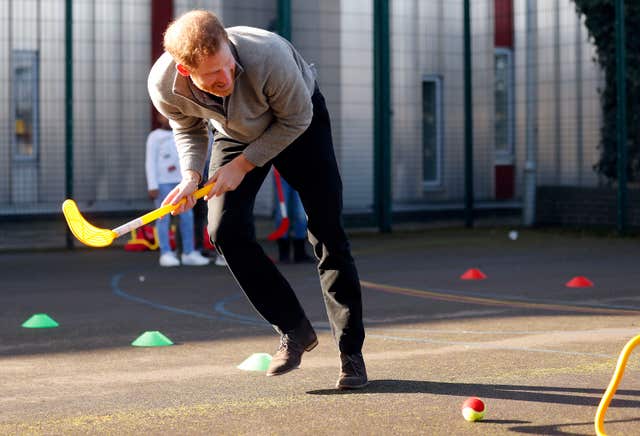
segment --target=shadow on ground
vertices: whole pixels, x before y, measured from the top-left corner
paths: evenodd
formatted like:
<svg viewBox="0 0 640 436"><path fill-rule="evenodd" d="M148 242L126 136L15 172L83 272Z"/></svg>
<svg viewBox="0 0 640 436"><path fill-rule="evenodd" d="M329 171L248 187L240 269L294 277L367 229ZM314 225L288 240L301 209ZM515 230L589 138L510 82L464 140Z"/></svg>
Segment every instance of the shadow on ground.
<svg viewBox="0 0 640 436"><path fill-rule="evenodd" d="M495 399L556 404L579 405L597 407L602 393L602 389L594 389L551 386L505 385L437 382L414 380L389 380L373 380L365 389L352 391L333 389L315 390L306 392L312 395L357 395L377 393L393 393L402 394L423 393L466 397L471 396L477 396L487 399ZM564 431L568 427L580 427L594 424L590 422L567 423L546 425L528 425L530 421L502 419L487 419L476 424L516 425L508 429L515 433L543 435L589 435L593 433L578 433L574 430ZM630 400L618 398L613 399L610 406L617 408L640 408L640 400ZM618 390L617 395L640 397L640 390ZM640 422L640 418L607 421L609 423L617 423Z"/></svg>
<svg viewBox="0 0 640 436"><path fill-rule="evenodd" d="M592 406L597 407L603 392L601 389L520 385L480 384L470 383L438 382L414 380L373 380L365 389L352 391L346 390L328 389L308 391L307 393L313 395L350 395L368 393L426 393L440 395L463 396L478 396L484 398L500 399L533 402ZM628 400L616 398L611 403L611 407L619 407L640 408L640 400ZM617 390L617 396L625 395L640 397L640 390Z"/></svg>

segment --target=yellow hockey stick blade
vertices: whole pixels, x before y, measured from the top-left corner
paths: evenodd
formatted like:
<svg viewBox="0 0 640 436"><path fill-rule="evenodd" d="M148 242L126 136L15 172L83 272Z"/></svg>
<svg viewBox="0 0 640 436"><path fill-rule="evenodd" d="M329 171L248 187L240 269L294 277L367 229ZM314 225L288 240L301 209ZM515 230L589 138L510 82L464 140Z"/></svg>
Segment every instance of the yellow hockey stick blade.
<svg viewBox="0 0 640 436"><path fill-rule="evenodd" d="M68 225L71 231L78 240L86 245L93 247L104 247L109 246L118 235L117 233L112 230L95 227L87 221L82 216L76 203L70 199L63 201L62 210Z"/></svg>
<svg viewBox="0 0 640 436"><path fill-rule="evenodd" d="M85 220L81 214L75 201L68 199L64 201L62 207L63 213L70 229L74 235L78 240L86 245L93 247L105 247L111 245L113 240L145 224L147 224L170 213L187 200L183 198L178 204L172 205L166 205L156 209L140 217L130 221L112 230L95 227ZM208 184L192 194L196 200L203 197L212 189L212 184Z"/></svg>

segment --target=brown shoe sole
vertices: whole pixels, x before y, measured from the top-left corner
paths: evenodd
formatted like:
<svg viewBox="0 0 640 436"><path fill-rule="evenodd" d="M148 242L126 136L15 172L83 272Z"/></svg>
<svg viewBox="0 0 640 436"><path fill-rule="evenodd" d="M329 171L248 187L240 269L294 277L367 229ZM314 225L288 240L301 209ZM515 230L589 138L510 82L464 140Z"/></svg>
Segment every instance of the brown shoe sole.
<svg viewBox="0 0 640 436"><path fill-rule="evenodd" d="M360 389L366 387L369 383L369 381L366 381L365 383L357 385L341 385L338 383L337 382L336 388L340 390L353 390Z"/></svg>
<svg viewBox="0 0 640 436"><path fill-rule="evenodd" d="M310 352L308 351L312 351L318 344L318 342L317 338L316 338L313 343L305 347L305 351Z"/></svg>

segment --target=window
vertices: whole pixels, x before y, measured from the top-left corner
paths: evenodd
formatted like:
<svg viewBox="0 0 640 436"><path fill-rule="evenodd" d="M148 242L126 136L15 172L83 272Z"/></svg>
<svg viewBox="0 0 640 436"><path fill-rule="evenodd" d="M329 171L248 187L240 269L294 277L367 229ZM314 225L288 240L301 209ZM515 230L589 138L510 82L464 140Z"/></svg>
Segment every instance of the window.
<svg viewBox="0 0 640 436"><path fill-rule="evenodd" d="M20 50L13 50L11 59L12 83L12 119L14 128L13 133L13 160L37 160L39 140L38 117L38 56L36 51Z"/></svg>
<svg viewBox="0 0 640 436"><path fill-rule="evenodd" d="M514 131L513 80L512 69L512 53L511 49L499 48L495 50L495 67L494 75L495 79L494 90L494 130L496 159L505 158L509 159L513 156Z"/></svg>
<svg viewBox="0 0 640 436"><path fill-rule="evenodd" d="M437 187L441 184L442 129L442 80L440 76L432 75L423 76L422 87L422 142L423 150L422 154L423 166L423 185L425 189Z"/></svg>

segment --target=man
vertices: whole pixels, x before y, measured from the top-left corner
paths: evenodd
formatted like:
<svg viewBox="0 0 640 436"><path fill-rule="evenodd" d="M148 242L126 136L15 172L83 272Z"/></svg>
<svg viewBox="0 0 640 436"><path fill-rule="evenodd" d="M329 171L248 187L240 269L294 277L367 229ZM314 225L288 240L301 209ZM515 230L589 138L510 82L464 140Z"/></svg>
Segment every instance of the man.
<svg viewBox="0 0 640 436"><path fill-rule="evenodd" d="M313 70L288 41L271 32L248 27L225 28L213 13L206 11L190 11L171 23L164 36L165 53L157 61L150 72L148 85L151 98L157 109L170 119L181 159L182 181L164 200L164 204L176 204L184 197L187 201L175 213L187 210L195 204L192 195L201 179L207 145L207 119L215 129L208 181L213 186L207 196L209 211L209 234L251 303L281 336L280 346L267 372L268 377L284 374L300 366L302 354L318 345L316 334L290 285L263 251L256 239L253 215L255 197L271 166L275 166L299 193L308 217L309 240L319 261L318 268L323 295L333 333L340 351L341 370L337 385L341 389L358 389L369 383L361 351L364 339L361 294L358 275L342 223L342 186L333 149L329 117L324 99L317 86Z"/></svg>

